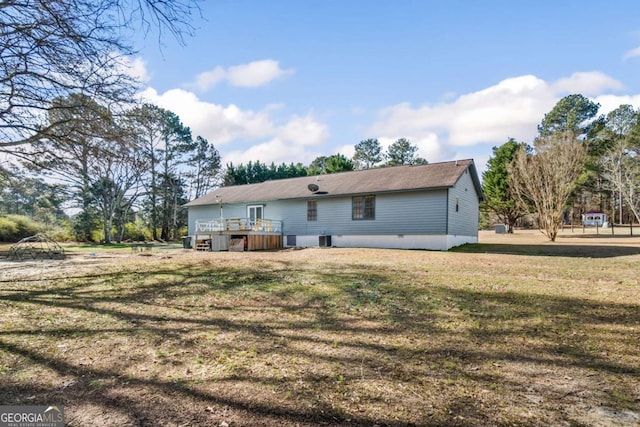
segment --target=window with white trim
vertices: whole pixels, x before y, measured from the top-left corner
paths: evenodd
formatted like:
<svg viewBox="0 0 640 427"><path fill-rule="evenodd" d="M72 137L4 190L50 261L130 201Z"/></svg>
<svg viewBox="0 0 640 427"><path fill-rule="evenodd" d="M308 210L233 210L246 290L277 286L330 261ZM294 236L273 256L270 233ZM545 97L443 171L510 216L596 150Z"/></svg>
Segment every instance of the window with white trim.
<svg viewBox="0 0 640 427"><path fill-rule="evenodd" d="M253 225L254 223L255 225L256 220L261 219L263 219L263 212L264 206L262 205L251 205L247 206L247 216Z"/></svg>

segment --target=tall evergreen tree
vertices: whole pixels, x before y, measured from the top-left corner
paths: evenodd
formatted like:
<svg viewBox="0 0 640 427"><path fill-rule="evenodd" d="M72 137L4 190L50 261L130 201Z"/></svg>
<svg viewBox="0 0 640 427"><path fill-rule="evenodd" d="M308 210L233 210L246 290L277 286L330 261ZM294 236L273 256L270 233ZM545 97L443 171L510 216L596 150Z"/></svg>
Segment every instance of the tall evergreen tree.
<svg viewBox="0 0 640 427"><path fill-rule="evenodd" d="M355 153L353 157L353 161L357 168L358 169L369 169L382 162L384 158L382 151L382 147L380 143L377 139L370 139L372 138L361 141L355 145Z"/></svg>
<svg viewBox="0 0 640 427"><path fill-rule="evenodd" d="M346 171L350 171L355 169L355 166L352 161L345 156L339 153L331 156L319 156L307 167L308 175L331 174Z"/></svg>
<svg viewBox="0 0 640 427"><path fill-rule="evenodd" d="M582 139L590 133L594 125L593 121L598 112L600 105L579 94L573 94L564 97L554 106L550 112L546 114L538 127L539 135L543 140L555 134L560 134L566 132L572 132L577 138Z"/></svg>
<svg viewBox="0 0 640 427"><path fill-rule="evenodd" d="M87 241L92 239L92 232L99 220L92 189L97 173L110 158L112 154L106 147L118 138L117 126L114 118L106 108L87 96L79 94L74 94L68 97L55 99L53 104L57 107L49 111L49 121L58 125L49 132L48 136L33 143L33 147L39 151L40 155L36 157L27 157L26 165L32 169L65 183L69 188L77 207L80 211L75 218L74 231L78 240Z"/></svg>
<svg viewBox="0 0 640 427"><path fill-rule="evenodd" d="M184 175L190 179L191 187L191 198L197 198L202 196L216 186L220 184L221 160L220 154L213 144L210 144L206 139L201 136L197 136L194 149L188 161L188 172Z"/></svg>
<svg viewBox="0 0 640 427"><path fill-rule="evenodd" d="M131 113L132 125L137 133L143 156L146 162L144 185L146 190L145 209L154 240L160 238L168 240L174 215L175 202L178 193L182 193L182 189L176 188L175 183L183 181L176 178L178 174L178 166L186 161L187 155L195 149L190 129L182 124L179 117L174 113L151 104L146 104Z"/></svg>
<svg viewBox="0 0 640 427"><path fill-rule="evenodd" d="M429 161L417 156L418 147L414 145L406 138L400 138L388 147L386 155L387 161L387 165L391 166L404 165L412 165L427 164Z"/></svg>
<svg viewBox="0 0 640 427"><path fill-rule="evenodd" d="M531 152L524 143L520 143L511 137L506 143L498 147L493 147L493 156L487 161L487 169L483 174L483 182L482 186L484 197L482 208L489 210L495 213L499 220L506 224L508 233L512 233L518 219L528 212L523 209L522 205L517 203L515 194L510 181L508 171L509 164L513 161L515 154L521 149Z"/></svg>

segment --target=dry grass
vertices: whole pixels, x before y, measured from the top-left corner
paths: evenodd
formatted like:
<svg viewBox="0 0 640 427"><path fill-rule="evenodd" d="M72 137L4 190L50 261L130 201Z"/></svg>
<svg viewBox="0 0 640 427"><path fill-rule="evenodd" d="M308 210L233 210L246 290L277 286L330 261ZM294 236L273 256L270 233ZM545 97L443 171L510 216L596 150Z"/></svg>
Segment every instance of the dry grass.
<svg viewBox="0 0 640 427"><path fill-rule="evenodd" d="M564 233L554 245L535 233L501 236L485 232L479 245L470 245L453 252L340 249L314 249L243 253L154 252L151 257L116 253L75 256L65 262L0 263L0 404L64 404L69 426L247 425L309 426L318 425L434 425L482 426L509 425L631 426L640 423L640 238L584 238Z"/></svg>

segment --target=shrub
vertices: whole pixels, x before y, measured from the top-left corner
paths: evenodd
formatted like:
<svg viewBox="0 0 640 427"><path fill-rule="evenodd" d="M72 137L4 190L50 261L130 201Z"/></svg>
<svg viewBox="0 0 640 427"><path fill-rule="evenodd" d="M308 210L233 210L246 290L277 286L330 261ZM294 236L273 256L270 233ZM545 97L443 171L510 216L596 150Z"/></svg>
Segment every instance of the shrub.
<svg viewBox="0 0 640 427"><path fill-rule="evenodd" d="M140 219L135 222L129 222L125 224L125 232L122 240L129 241L142 241L151 240L152 236L151 229L150 231Z"/></svg>
<svg viewBox="0 0 640 427"><path fill-rule="evenodd" d="M25 216L19 215L8 215L4 217L0 217L0 241L7 242L16 242L23 238L31 236L42 232L46 229L45 225Z"/></svg>
<svg viewBox="0 0 640 427"><path fill-rule="evenodd" d="M5 217L0 217L0 241L5 242L13 242L15 237L18 233L18 228L16 223Z"/></svg>
<svg viewBox="0 0 640 427"><path fill-rule="evenodd" d="M50 230L49 229L46 233L50 238L58 242L65 242L74 241L74 236L71 224L69 222L65 222L65 223L53 226Z"/></svg>

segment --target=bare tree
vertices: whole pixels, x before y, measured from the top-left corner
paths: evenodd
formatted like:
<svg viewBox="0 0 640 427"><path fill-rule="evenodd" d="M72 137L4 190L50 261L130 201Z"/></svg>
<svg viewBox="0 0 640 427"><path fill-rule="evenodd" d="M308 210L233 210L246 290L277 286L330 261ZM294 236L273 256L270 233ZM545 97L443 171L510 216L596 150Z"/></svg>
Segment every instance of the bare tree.
<svg viewBox="0 0 640 427"><path fill-rule="evenodd" d="M120 242L123 238L126 219L141 190L140 179L142 175L144 164L135 147L130 145L128 141L106 141L106 147L102 147L101 151L105 154L100 161L96 163L92 172L92 194L96 205L102 217L104 243L112 243L112 230L115 224L117 231L117 241Z"/></svg>
<svg viewBox="0 0 640 427"><path fill-rule="evenodd" d="M627 208L633 213L636 221L640 222L640 154L627 145L623 139L618 144L609 151L601 160L602 175L605 180L605 186L619 194L621 199L620 202L626 204Z"/></svg>
<svg viewBox="0 0 640 427"><path fill-rule="evenodd" d="M563 214L569 198L577 185L578 179L584 170L587 157L587 151L583 143L576 138L572 132L561 132L537 140L535 153L529 154L523 146L516 154L513 161L509 167L509 174L513 189L518 203L533 210L538 215L538 225L542 233L552 241L555 240L563 219Z"/></svg>
<svg viewBox="0 0 640 427"><path fill-rule="evenodd" d="M51 110L65 107L50 103L57 98L65 98L73 94L82 94L111 109L114 105L131 100L137 84L126 69L126 58L134 52L128 42L136 30L155 31L160 35L168 31L181 40L183 34L191 33L190 15L197 6L197 0L0 0L0 152L18 153L31 143L48 136L59 126L66 125L66 121L49 121ZM52 116L64 117L65 113Z"/></svg>
<svg viewBox="0 0 640 427"><path fill-rule="evenodd" d="M602 132L606 140L610 141L610 147L600 159L600 167L605 187L619 196L620 219L622 223L622 209L625 204L632 212L636 220L640 222L640 111L636 111L631 105L622 105L607 115L605 127Z"/></svg>

